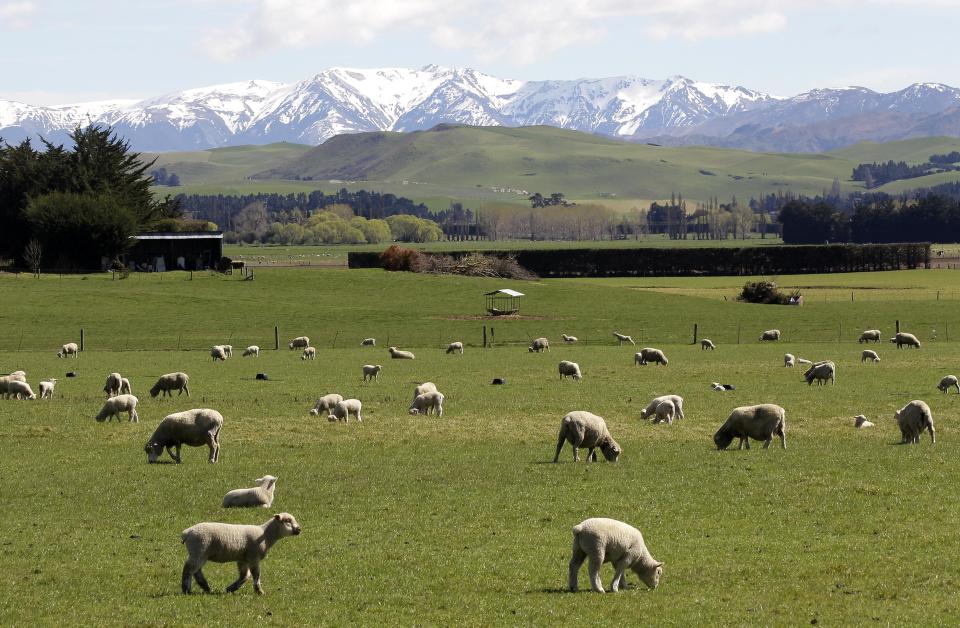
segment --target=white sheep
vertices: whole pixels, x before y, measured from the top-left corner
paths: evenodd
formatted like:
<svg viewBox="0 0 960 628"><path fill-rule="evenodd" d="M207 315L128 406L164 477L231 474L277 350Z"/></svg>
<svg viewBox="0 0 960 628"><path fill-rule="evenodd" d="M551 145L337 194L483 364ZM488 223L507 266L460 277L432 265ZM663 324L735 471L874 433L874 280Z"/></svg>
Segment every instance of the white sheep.
<svg viewBox="0 0 960 628"><path fill-rule="evenodd" d="M271 547L282 538L301 534L301 527L294 517L287 513L279 513L261 525L242 525L208 522L199 523L181 532L181 539L188 553L182 572L182 590L185 595L190 593L193 578L204 592L210 593L210 588L202 572L202 568L208 561L220 563L236 562L239 570L239 578L226 588L227 593L236 591L252 576L254 589L259 594L263 593L260 578L260 562L264 560Z"/></svg>
<svg viewBox="0 0 960 628"><path fill-rule="evenodd" d="M802 365L811 365L813 361L799 357L796 359L796 363Z"/></svg>
<svg viewBox="0 0 960 628"><path fill-rule="evenodd" d="M780 437L783 449L786 449L785 438L785 410L781 407L774 404L761 404L752 406L746 406L735 408L726 421L715 434L714 441L719 451L726 449L735 438L739 439L738 449L743 448L744 443L749 450L749 438L764 441L764 449L768 448L775 435Z"/></svg>
<svg viewBox="0 0 960 628"><path fill-rule="evenodd" d="M412 360L416 358L413 353L409 351L400 350L392 346L387 349L392 359L407 359Z"/></svg>
<svg viewBox="0 0 960 628"><path fill-rule="evenodd" d="M791 354L787 353L784 356L784 367L793 367L795 364L795 356Z"/></svg>
<svg viewBox="0 0 960 628"><path fill-rule="evenodd" d="M303 349L310 346L310 341L309 337L305 336L301 336L293 339L288 345L290 350L299 349Z"/></svg>
<svg viewBox="0 0 960 628"><path fill-rule="evenodd" d="M776 329L772 329L763 332L759 338L760 341L779 341L781 334L780 330Z"/></svg>
<svg viewBox="0 0 960 628"><path fill-rule="evenodd" d="M960 394L960 382L956 376L952 375L947 375L941 379L938 385L938 389L944 393L948 393L949 389L955 387Z"/></svg>
<svg viewBox="0 0 960 628"><path fill-rule="evenodd" d="M430 392L438 392L436 385L432 382L424 382L415 388L413 396L413 399L416 399L419 395Z"/></svg>
<svg viewBox="0 0 960 628"><path fill-rule="evenodd" d="M597 415L584 411L571 411L562 419L558 437L554 463L558 462L560 453L565 442L569 442L573 449L574 462L579 462L579 448L583 447L588 449L587 461L597 462L596 450L598 447L608 462L617 462L622 451L621 447L612 437L603 418Z"/></svg>
<svg viewBox="0 0 960 628"><path fill-rule="evenodd" d="M304 348L301 356L301 360L316 360L316 348L312 346L307 346L309 347Z"/></svg>
<svg viewBox="0 0 960 628"><path fill-rule="evenodd" d="M897 332L894 338L890 338L890 342L896 344L898 349L902 348L903 345L910 346L919 349L921 348L921 344L917 338L913 334L902 332Z"/></svg>
<svg viewBox="0 0 960 628"><path fill-rule="evenodd" d="M684 401L681 396L672 394L659 396L653 399L641 412L640 418L644 420L651 416L655 416L657 407L664 401L670 401L674 404L676 411L676 417L679 419L684 419L683 406Z"/></svg>
<svg viewBox="0 0 960 628"><path fill-rule="evenodd" d="M580 368L578 364L574 362L564 360L560 362L558 366L559 376L561 380L568 376L571 377L576 381L582 381L582 376Z"/></svg>
<svg viewBox="0 0 960 628"><path fill-rule="evenodd" d="M222 507L258 507L269 508L273 503L276 485L277 477L270 475L266 475L255 480L256 487L250 488L231 490L223 497Z"/></svg>
<svg viewBox="0 0 960 628"><path fill-rule="evenodd" d="M928 430L931 438L931 444L935 444L935 430L931 411L928 405L920 400L913 400L896 412L894 417L898 424L902 435L902 443L916 444L920 443L920 437L924 430Z"/></svg>
<svg viewBox="0 0 960 628"><path fill-rule="evenodd" d="M63 345L57 355L58 358L63 358L71 355L75 358L78 357L79 347L77 343L70 342Z"/></svg>
<svg viewBox="0 0 960 628"><path fill-rule="evenodd" d="M721 383L717 382L712 382L711 385L711 389L714 391L720 391L722 392L726 390L726 389Z"/></svg>
<svg viewBox="0 0 960 628"><path fill-rule="evenodd" d="M863 415L856 415L854 423L854 427L858 429L863 429L867 428L874 427L874 423L870 421Z"/></svg>
<svg viewBox="0 0 960 628"><path fill-rule="evenodd" d="M228 358L224 349L221 345L216 345L211 348L210 354L213 362L220 361L224 361Z"/></svg>
<svg viewBox="0 0 960 628"><path fill-rule="evenodd" d="M15 381L26 381L26 375L24 371L16 371L4 376L0 376L0 392L5 398L9 398L9 383Z"/></svg>
<svg viewBox="0 0 960 628"><path fill-rule="evenodd" d="M651 589L656 589L662 576L664 563L654 559L646 546L642 535L639 530L623 522L607 518L588 518L572 528L573 535L572 556L569 564L568 585L571 592L578 592L578 573L584 561L589 559L588 568L592 591L600 593L605 593L600 578L601 565L608 562L614 565L614 575L610 588L614 592L627 587L625 572L630 569Z"/></svg>
<svg viewBox="0 0 960 628"><path fill-rule="evenodd" d="M668 364L668 360L662 350L655 348L646 347L637 352L634 357L634 364L645 365L649 362L653 362L665 366Z"/></svg>
<svg viewBox="0 0 960 628"><path fill-rule="evenodd" d="M108 397L113 397L119 394L123 378L120 373L115 372L108 374L103 390L107 395Z"/></svg>
<svg viewBox="0 0 960 628"><path fill-rule="evenodd" d="M432 411L438 418L443 416L443 402L445 397L442 393L434 391L435 392L426 392L415 397L409 409L409 414L415 415L420 414L427 415Z"/></svg>
<svg viewBox="0 0 960 628"><path fill-rule="evenodd" d="M701 340L701 350L715 350L715 345L712 340L705 338Z"/></svg>
<svg viewBox="0 0 960 628"><path fill-rule="evenodd" d="M121 379L120 389L119 390L120 394L133 394L132 390L132 386L129 379L123 376Z"/></svg>
<svg viewBox="0 0 960 628"><path fill-rule="evenodd" d="M139 422L139 418L136 409L138 402L138 398L130 394L122 394L110 398L106 400L103 406L95 418L97 422L111 421L115 416L120 422L120 414L123 412L128 412L129 422Z"/></svg>
<svg viewBox="0 0 960 628"><path fill-rule="evenodd" d="M309 412L310 415L317 416L322 412L330 413L339 402L343 401L343 398L340 394L332 393L323 396L318 399L314 406Z"/></svg>
<svg viewBox="0 0 960 628"><path fill-rule="evenodd" d="M825 361L812 364L808 370L803 374L809 386L815 381L821 386L829 379L835 386L836 374L836 365L831 361Z"/></svg>
<svg viewBox="0 0 960 628"><path fill-rule="evenodd" d="M624 342L628 342L632 345L636 344L631 337L632 336L621 334L614 330L613 334L618 341L618 346L622 346Z"/></svg>
<svg viewBox="0 0 960 628"><path fill-rule="evenodd" d="M449 354L454 353L458 353L462 355L464 351L464 346L462 342L458 341L457 342L453 342L448 345L446 349L446 353Z"/></svg>
<svg viewBox="0 0 960 628"><path fill-rule="evenodd" d="M233 346L228 344L223 344L225 345L220 345L223 347L225 355L229 358L233 357Z"/></svg>
<svg viewBox="0 0 960 628"><path fill-rule="evenodd" d="M528 348L528 352L534 352L541 353L544 351L550 351L550 346L549 341L546 337L541 337L534 340Z"/></svg>
<svg viewBox="0 0 960 628"><path fill-rule="evenodd" d="M882 335L880 330L874 330L867 330L863 331L858 341L860 343L869 342L871 341L879 343L881 340Z"/></svg>
<svg viewBox="0 0 960 628"><path fill-rule="evenodd" d="M337 421L349 422L350 415L353 414L358 422L362 422L361 410L362 405L359 399L348 399L338 402L334 407L332 413L327 417L330 422Z"/></svg>
<svg viewBox="0 0 960 628"><path fill-rule="evenodd" d="M363 381L373 381L374 379L379 380L379 375L382 370L382 365L365 365L362 367L363 377Z"/></svg>
<svg viewBox="0 0 960 628"><path fill-rule="evenodd" d="M376 339L371 337L372 338L366 338L362 340L361 345L362 346L376 346Z"/></svg>
<svg viewBox="0 0 960 628"><path fill-rule="evenodd" d="M35 400L37 397L27 382L24 381L14 380L7 383L7 389L8 397L13 397L17 399Z"/></svg>
<svg viewBox="0 0 960 628"><path fill-rule="evenodd" d="M260 347L256 345L252 345L245 348L242 354L242 357L246 357L250 356L259 357L260 353Z"/></svg>
<svg viewBox="0 0 960 628"><path fill-rule="evenodd" d="M655 416L652 422L653 424L664 422L668 424L672 424L676 410L675 404L669 400L664 400L659 404L655 410Z"/></svg>
<svg viewBox="0 0 960 628"><path fill-rule="evenodd" d="M41 399L48 399L52 398L55 388L57 380L56 378L50 378L49 380L45 380L40 382L39 386Z"/></svg>
<svg viewBox="0 0 960 628"><path fill-rule="evenodd" d="M217 411L210 409L193 409L171 414L162 420L144 447L149 463L155 463L165 450L177 464L181 463L181 446L186 445L196 447L206 445L209 450L208 463L217 463L220 447L219 436L223 423L223 416Z"/></svg>
<svg viewBox="0 0 960 628"><path fill-rule="evenodd" d="M875 363L880 362L880 358L876 352L871 350L863 350L861 356L861 363L869 360Z"/></svg>
<svg viewBox="0 0 960 628"><path fill-rule="evenodd" d="M567 335L562 333L561 335L564 342L570 344L572 344L578 342L578 338L574 336Z"/></svg>
<svg viewBox="0 0 960 628"><path fill-rule="evenodd" d="M150 390L151 397L155 397L162 392L164 396L172 396L172 390L178 390L178 396L186 392L187 396L190 396L188 386L189 378L187 374L182 372L175 372L162 375Z"/></svg>

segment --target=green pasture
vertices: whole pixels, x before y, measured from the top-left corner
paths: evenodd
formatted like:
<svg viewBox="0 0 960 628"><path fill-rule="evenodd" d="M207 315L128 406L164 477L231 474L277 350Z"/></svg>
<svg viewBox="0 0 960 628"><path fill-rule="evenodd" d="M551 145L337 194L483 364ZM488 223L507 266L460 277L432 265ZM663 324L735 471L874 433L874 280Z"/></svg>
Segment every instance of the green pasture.
<svg viewBox="0 0 960 628"><path fill-rule="evenodd" d="M746 278L504 281L310 268L261 268L253 281L203 274L53 276L0 276L0 373L23 368L35 389L42 378L59 377L54 400L0 400L5 516L0 521L5 567L1 573L0 624L45 625L82 619L93 625L553 625L572 624L751 625L954 624L960 620L956 539L960 395L942 395L935 387L941 376L959 371L960 345L941 326L960 327L957 302L901 298L911 288L960 292L960 273L928 271L781 278L781 283L883 293L877 300L813 300L803 307L745 305L717 298L710 290L732 290ZM235 595L221 593L237 572L232 564L205 568L215 595L180 595L181 530L200 521L260 523L281 510L296 515L304 533L276 544L262 568L265 597L255 597L249 584ZM619 594L564 593L572 526L591 515L619 518L637 526L666 571L657 591L635 586ZM143 445L163 415L192 407L214 407L225 416L219 464L207 465L205 449L184 448L182 464L147 465ZM734 406L775 402L787 410L787 449L715 452L710 437ZM574 408L600 413L625 451L619 464L575 464L568 445L551 465L560 418ZM131 380L139 401L140 424L95 423L104 377L115 369ZM900 446L892 412L917 397L930 403L937 427L937 445ZM877 345L882 362L860 364L859 330L873 326L891 334L896 319L925 343L920 351ZM273 509L222 510L222 495L267 473L280 477ZM306 414L316 398L329 391L363 400L364 423L332 423ZM482 319L482 292L506 285L527 293L521 319ZM782 353L837 362L837 386L808 387L797 370L782 367ZM650 398L669 392L684 396L686 418L670 426L645 424L637 417ZM443 418L407 415L414 385L434 380L447 399ZM176 370L189 372L192 397L150 399L147 390L158 375ZM275 324L283 342L306 333L318 350L317 361L301 361L298 351L272 350ZM669 367L633 366L633 351L648 345L665 349ZM83 327L87 349L77 359L57 359L58 345L77 339ZM559 381L556 368L560 359L578 361L584 381ZM237 357L215 365L208 356L210 344L233 343ZM718 345L712 353L690 344L693 322ZM554 343L550 353L528 354L524 342L544 334ZM361 383L360 367L371 362L385 366L379 382ZM415 361L390 361L388 342L417 352ZM757 343L760 330L782 328L781 343ZM468 343L465 355L445 355L441 347L455 339ZM639 346L615 346L612 330L633 334ZM857 432L851 417L863 413L878 424ZM495 329L495 347L482 349L482 325ZM261 358L239 358L246 343L263 347ZM713 393L711 381L735 384L735 391ZM559 333L578 335L582 343L564 347ZM376 349L358 346L367 335L378 338Z"/></svg>

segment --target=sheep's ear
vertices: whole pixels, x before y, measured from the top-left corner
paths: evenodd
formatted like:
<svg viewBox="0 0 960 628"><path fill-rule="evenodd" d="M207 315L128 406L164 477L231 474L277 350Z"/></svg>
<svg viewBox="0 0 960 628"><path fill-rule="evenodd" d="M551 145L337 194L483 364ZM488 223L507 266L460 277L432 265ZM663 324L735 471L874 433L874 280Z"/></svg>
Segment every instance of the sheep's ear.
<svg viewBox="0 0 960 628"><path fill-rule="evenodd" d="M280 514L275 514L273 518L278 521L282 518L281 517Z"/></svg>
<svg viewBox="0 0 960 628"><path fill-rule="evenodd" d="M665 563L662 561L661 561L656 564L656 567L663 567Z"/></svg>

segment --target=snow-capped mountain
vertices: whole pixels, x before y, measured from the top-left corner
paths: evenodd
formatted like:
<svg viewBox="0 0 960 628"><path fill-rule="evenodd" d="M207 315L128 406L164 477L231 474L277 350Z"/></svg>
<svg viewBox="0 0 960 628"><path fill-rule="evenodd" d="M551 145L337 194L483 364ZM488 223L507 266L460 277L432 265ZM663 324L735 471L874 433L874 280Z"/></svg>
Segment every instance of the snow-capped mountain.
<svg viewBox="0 0 960 628"><path fill-rule="evenodd" d="M657 138L661 141L689 143L696 138L709 138L705 143L723 144L725 138L739 142L744 133L775 129L804 127L866 114L891 113L930 117L960 105L960 90L944 85L923 82L887 95L858 87L814 90L791 98L780 98L744 88L700 82L678 76L659 81L634 76L556 81L525 81L502 79L469 69L447 68L430 65L417 69L328 69L304 81L288 84L257 80L187 90L141 101L120 101L41 107L0 100L0 137L11 143L37 135L61 143L75 126L96 123L110 125L140 151L193 150L243 144L261 144L283 141L317 144L339 134L381 130L408 131L427 129L441 123L514 126L547 125L627 139Z"/></svg>

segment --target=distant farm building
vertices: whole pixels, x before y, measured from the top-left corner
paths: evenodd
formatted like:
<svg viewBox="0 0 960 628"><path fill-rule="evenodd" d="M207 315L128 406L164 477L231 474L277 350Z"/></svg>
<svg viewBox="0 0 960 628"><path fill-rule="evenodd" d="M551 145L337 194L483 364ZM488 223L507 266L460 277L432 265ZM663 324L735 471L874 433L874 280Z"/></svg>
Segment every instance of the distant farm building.
<svg viewBox="0 0 960 628"><path fill-rule="evenodd" d="M123 257L122 261L132 270L137 271L201 270L216 267L223 254L223 231L215 232L145 232L132 237L135 243Z"/></svg>
<svg viewBox="0 0 960 628"><path fill-rule="evenodd" d="M520 301L524 294L511 289L501 289L486 294L486 311L492 315L508 315L517 314L520 309Z"/></svg>

